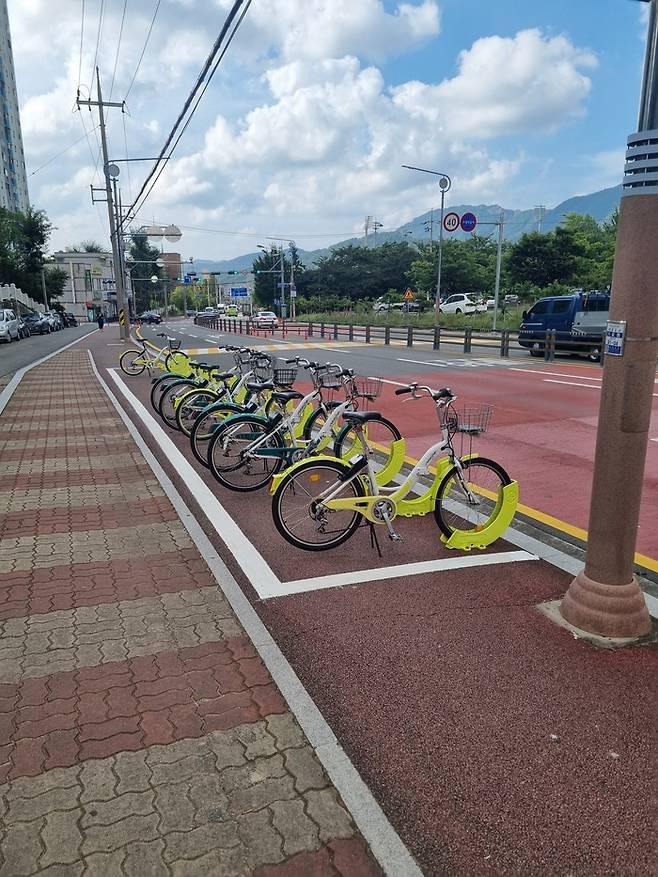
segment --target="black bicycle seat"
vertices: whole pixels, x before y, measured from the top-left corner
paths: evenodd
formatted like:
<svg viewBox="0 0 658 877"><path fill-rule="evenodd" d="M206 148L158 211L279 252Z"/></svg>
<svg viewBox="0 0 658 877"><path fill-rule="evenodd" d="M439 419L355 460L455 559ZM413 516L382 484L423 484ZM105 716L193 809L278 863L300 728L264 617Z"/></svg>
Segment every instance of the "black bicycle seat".
<svg viewBox="0 0 658 877"><path fill-rule="evenodd" d="M290 390L288 391L281 391L273 392L272 396L275 400L283 403L287 403L289 401L303 398L303 394L296 390Z"/></svg>
<svg viewBox="0 0 658 877"><path fill-rule="evenodd" d="M378 412L373 411L369 412L347 412L343 414L343 420L359 423L364 423L370 421L381 419L381 414Z"/></svg>
<svg viewBox="0 0 658 877"><path fill-rule="evenodd" d="M275 387L272 381L263 381L261 382L247 382L247 388L252 392L260 392L264 390L271 390Z"/></svg>
<svg viewBox="0 0 658 877"><path fill-rule="evenodd" d="M231 371L227 371L223 372L215 371L212 376L218 380L226 380L234 376L234 373Z"/></svg>

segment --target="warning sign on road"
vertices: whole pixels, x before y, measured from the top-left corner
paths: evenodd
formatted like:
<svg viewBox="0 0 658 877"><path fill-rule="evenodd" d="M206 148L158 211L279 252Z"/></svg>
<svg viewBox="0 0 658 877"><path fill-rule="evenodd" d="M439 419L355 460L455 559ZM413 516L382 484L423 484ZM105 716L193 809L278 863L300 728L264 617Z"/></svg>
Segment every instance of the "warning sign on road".
<svg viewBox="0 0 658 877"><path fill-rule="evenodd" d="M405 301L410 301L414 300L415 296L414 292L409 288L407 288L404 293L403 298Z"/></svg>
<svg viewBox="0 0 658 877"><path fill-rule="evenodd" d="M444 218L443 223L445 231L449 232L453 232L460 228L460 218L458 214L453 212L449 212Z"/></svg>

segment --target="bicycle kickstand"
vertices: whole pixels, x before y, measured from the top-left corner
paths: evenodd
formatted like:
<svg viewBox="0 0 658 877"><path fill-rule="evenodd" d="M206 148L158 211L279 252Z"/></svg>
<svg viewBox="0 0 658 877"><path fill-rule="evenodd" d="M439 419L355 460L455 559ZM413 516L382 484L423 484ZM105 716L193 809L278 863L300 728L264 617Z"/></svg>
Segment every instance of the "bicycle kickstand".
<svg viewBox="0 0 658 877"><path fill-rule="evenodd" d="M369 522L370 537L371 547L376 548L379 558L382 559L382 555L379 543L376 532L375 525L371 522Z"/></svg>

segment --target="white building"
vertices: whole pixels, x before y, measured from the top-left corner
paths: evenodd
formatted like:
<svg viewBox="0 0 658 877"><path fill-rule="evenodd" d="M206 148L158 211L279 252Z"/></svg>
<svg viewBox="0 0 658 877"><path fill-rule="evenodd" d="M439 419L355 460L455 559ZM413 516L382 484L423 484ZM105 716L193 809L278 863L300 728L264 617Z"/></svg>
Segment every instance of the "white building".
<svg viewBox="0 0 658 877"><path fill-rule="evenodd" d="M106 317L116 316L116 293L112 254L107 252L78 252L60 251L53 254L55 265L68 273L62 296L58 301L66 311L72 313L80 320L94 321L101 311Z"/></svg>
<svg viewBox="0 0 658 877"><path fill-rule="evenodd" d="M14 67L7 6L7 0L0 0L0 108L2 115L0 122L0 206L14 212L25 212L29 206L29 199Z"/></svg>

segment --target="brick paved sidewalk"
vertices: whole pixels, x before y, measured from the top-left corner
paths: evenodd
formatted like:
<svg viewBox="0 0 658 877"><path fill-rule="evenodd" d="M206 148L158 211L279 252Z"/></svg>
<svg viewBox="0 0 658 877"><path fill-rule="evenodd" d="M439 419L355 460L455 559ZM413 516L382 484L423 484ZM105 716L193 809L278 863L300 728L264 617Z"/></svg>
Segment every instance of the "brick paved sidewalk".
<svg viewBox="0 0 658 877"><path fill-rule="evenodd" d="M93 374L85 351L74 348L27 373L0 419L0 705L0 875L166 875L371 875L380 873L323 769L166 496Z"/></svg>

